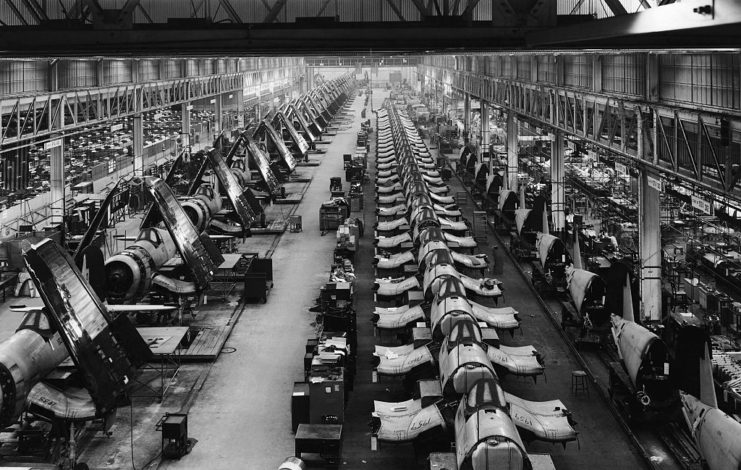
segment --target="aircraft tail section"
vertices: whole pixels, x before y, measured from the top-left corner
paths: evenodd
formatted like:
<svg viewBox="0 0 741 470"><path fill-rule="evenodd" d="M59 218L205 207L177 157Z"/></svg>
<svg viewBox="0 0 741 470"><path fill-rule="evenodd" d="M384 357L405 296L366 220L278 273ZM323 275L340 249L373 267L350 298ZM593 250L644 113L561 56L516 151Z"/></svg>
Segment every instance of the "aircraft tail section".
<svg viewBox="0 0 741 470"><path fill-rule="evenodd" d="M707 332L700 328L692 326L684 326L679 331L677 340L675 358L672 366L671 377L677 389L682 390L698 398L705 404L712 407L717 407L717 401L715 393L712 372L710 341Z"/></svg>

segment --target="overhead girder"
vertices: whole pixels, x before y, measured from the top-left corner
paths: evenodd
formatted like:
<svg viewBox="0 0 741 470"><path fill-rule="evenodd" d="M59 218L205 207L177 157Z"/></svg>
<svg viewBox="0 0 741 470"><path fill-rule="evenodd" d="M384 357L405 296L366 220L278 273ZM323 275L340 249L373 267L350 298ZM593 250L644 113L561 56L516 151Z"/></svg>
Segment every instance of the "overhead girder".
<svg viewBox="0 0 741 470"><path fill-rule="evenodd" d="M360 23L329 23L320 27L304 23L285 24L281 23L245 25L223 24L164 25L160 24L140 25L131 30L96 30L89 26L81 25L75 28L26 27L0 27L0 41L3 45L3 54L20 56L42 53L46 56L92 55L129 53L166 56L196 54L222 55L253 54L286 55L349 52L397 53L405 51L414 52L465 47L471 51L490 50L493 44L503 48L515 48L524 46L523 31L507 28L493 28L490 23L475 22L463 28L455 21L450 23L426 22Z"/></svg>
<svg viewBox="0 0 741 470"><path fill-rule="evenodd" d="M159 81L94 88L42 93L37 93L31 96L17 96L0 99L0 146L15 144L32 139L37 139L78 127L100 124L112 120L176 105L229 92L243 92L245 85L244 75L254 72L245 72L201 77ZM284 89L276 89L273 93L279 93Z"/></svg>
<svg viewBox="0 0 741 470"><path fill-rule="evenodd" d="M741 2L732 1L722 2L714 2L710 6L706 0L685 0L680 2L649 9L633 14L616 14L616 16L595 21L588 21L572 25L545 29L528 34L527 41L529 47L565 46L570 47L615 47L619 48L632 47L681 47L681 45L694 44L699 47L714 45L738 46L738 28L741 21ZM618 8L619 0L609 0L607 4Z"/></svg>
<svg viewBox="0 0 741 470"><path fill-rule="evenodd" d="M37 0L5 1L9 5L7 18L0 18L6 23L23 25L0 27L0 37L5 55L52 55L121 53L158 55L187 54L308 54L334 51L351 52L379 51L400 52L443 51L465 48L470 51L521 48L575 47L654 48L664 45L668 47L738 47L738 28L741 23L741 3L731 1L709 4L704 0L688 0L655 8L646 8L647 2L643 0L643 11L629 15L620 0L607 0L616 17L587 21L558 27L554 3L549 0L526 2L501 0L482 10L479 0L388 0L380 5L396 21L378 21L377 17L348 21L348 16L332 16L329 22L296 21L302 11L291 9L288 0L261 0L266 9L265 16L248 17L229 0L218 0L217 11L211 12L188 2L183 2L184 16L150 15L138 0L129 0L118 10L103 9L97 0L78 0L69 10L59 11L56 2L45 2L45 11ZM315 16L322 16L330 2L324 0ZM67 21L45 21L65 15ZM278 20L285 14L282 24Z"/></svg>
<svg viewBox="0 0 741 470"><path fill-rule="evenodd" d="M730 116L726 113L716 113L622 98L586 91L576 91L552 85L520 82L512 79L497 78L421 64L418 69L425 79L439 83L446 81L455 89L469 93L494 105L516 113L520 118L573 135L616 154L633 160L642 165L687 181L700 188L741 203L741 191L734 191L740 170L725 168L733 162L722 160L718 150L720 121L730 120L736 123L730 128L741 128L741 118Z"/></svg>

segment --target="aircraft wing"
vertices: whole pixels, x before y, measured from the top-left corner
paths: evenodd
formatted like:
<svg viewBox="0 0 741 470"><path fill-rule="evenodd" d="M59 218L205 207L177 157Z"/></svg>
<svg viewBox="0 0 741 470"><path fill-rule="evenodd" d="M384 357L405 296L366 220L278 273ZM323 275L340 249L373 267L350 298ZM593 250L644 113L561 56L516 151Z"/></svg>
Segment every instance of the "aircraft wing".
<svg viewBox="0 0 741 470"><path fill-rule="evenodd" d="M237 214L240 222L244 230L248 229L255 220L255 214L252 210L248 201L240 185L224 161L219 150L213 149L207 152L207 157L222 187L223 187Z"/></svg>
<svg viewBox="0 0 741 470"><path fill-rule="evenodd" d="M279 135L277 131L267 119L263 119L259 125L256 132L264 131L265 133L272 141L277 148L281 156L291 172L296 168L297 163L292 154L287 147L281 136Z"/></svg>
<svg viewBox="0 0 741 470"><path fill-rule="evenodd" d="M120 342L115 338L110 324L111 320L105 307L86 282L70 257L52 240L46 239L25 251L24 257L28 270L49 313L48 319L60 333L72 359L80 371L84 382L99 413L105 414L114 409L119 398L124 394L126 386L133 376L134 368Z"/></svg>
<svg viewBox="0 0 741 470"><path fill-rule="evenodd" d="M199 289L204 289L213 276L216 265L222 263L223 259L213 259L189 218L178 202L171 188L160 179L155 177L148 176L143 178L145 185L152 195L162 216L163 221L184 261L189 267L194 277L196 285Z"/></svg>
<svg viewBox="0 0 741 470"><path fill-rule="evenodd" d="M132 305L116 304L105 305L108 312L124 313L145 312L155 312L176 310L179 307L175 305L155 304L136 304ZM27 306L25 305L11 305L9 310L19 312L29 312L42 310L44 305Z"/></svg>
<svg viewBox="0 0 741 470"><path fill-rule="evenodd" d="M292 139L299 150L300 154L303 155L309 150L309 146L306 141L289 122L287 118L283 112L279 111L276 115L276 119L278 119L283 127L288 131Z"/></svg>
<svg viewBox="0 0 741 470"><path fill-rule="evenodd" d="M268 188L268 190L271 194L275 192L279 185L279 182L275 175L270 168L270 163L267 157L257 145L254 140L249 137L248 138L244 132L246 146L250 154L253 158Z"/></svg>
<svg viewBox="0 0 741 470"><path fill-rule="evenodd" d="M32 413L52 419L62 419L68 421L88 421L97 417L96 405L87 389L79 387L70 387L63 390L45 382L40 382L31 389L26 401L27 405Z"/></svg>
<svg viewBox="0 0 741 470"><path fill-rule="evenodd" d="M156 225L159 221L159 214L153 205L148 210L141 222L140 227L150 227ZM179 169L186 150L181 151L181 152L173 163L165 179L166 184L171 185L175 182L175 175ZM198 183L192 183L190 190L193 190L193 184L199 184L203 175L203 164L202 167L194 181ZM192 195L192 191L188 193Z"/></svg>

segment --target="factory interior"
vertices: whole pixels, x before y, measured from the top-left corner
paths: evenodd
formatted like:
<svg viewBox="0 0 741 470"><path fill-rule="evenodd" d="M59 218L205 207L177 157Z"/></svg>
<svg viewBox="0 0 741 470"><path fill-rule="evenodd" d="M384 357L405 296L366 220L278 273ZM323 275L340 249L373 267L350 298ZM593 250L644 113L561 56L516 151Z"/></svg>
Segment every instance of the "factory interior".
<svg viewBox="0 0 741 470"><path fill-rule="evenodd" d="M474 470L728 470L741 468L741 67L741 1L729 0L4 0L0 10L0 467L19 469Z"/></svg>

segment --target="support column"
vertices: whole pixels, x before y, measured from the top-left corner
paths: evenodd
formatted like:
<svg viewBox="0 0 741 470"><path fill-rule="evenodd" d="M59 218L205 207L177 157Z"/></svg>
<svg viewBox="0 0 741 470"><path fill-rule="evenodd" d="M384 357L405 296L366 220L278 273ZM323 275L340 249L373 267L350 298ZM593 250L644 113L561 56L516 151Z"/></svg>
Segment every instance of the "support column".
<svg viewBox="0 0 741 470"><path fill-rule="evenodd" d="M51 224L55 225L63 222L63 218L65 211L65 200L66 196L65 187L64 164L64 141L62 137L58 137L49 144L58 145L50 149L50 187L51 209Z"/></svg>
<svg viewBox="0 0 741 470"><path fill-rule="evenodd" d="M505 189L516 190L518 189L517 173L518 173L518 121L513 111L509 111L507 115L507 174L505 180L506 185Z"/></svg>
<svg viewBox="0 0 741 470"><path fill-rule="evenodd" d="M465 92L464 95L464 114L463 119L464 129L463 133L464 141L464 145L468 143L469 136L471 123L471 97L470 93Z"/></svg>
<svg viewBox="0 0 741 470"><path fill-rule="evenodd" d="M244 106L244 102L243 97L241 92L236 93L236 103L237 123L237 127L241 129L245 126L244 112L245 112Z"/></svg>
<svg viewBox="0 0 741 470"><path fill-rule="evenodd" d="M564 173L564 136L562 131L556 131L551 146L551 163L550 167L551 189L551 206L553 227L555 234L563 239L565 235L565 196Z"/></svg>
<svg viewBox="0 0 741 470"><path fill-rule="evenodd" d="M489 103L481 99L480 109L481 115L480 123L481 125L481 131L480 162L490 161L490 147L489 143L490 139L489 124Z"/></svg>
<svg viewBox="0 0 741 470"><path fill-rule="evenodd" d="M222 103L222 96L219 92L214 98L214 110L215 114L214 129L214 139L221 133L223 126Z"/></svg>
<svg viewBox="0 0 741 470"><path fill-rule="evenodd" d="M181 104L181 112L182 116L181 127L181 143L182 149L186 150L186 155L185 159L189 160L191 153L190 131L191 127L190 112L190 108L192 107L189 102Z"/></svg>
<svg viewBox="0 0 741 470"><path fill-rule="evenodd" d="M62 223L65 210L65 200L66 196L65 189L64 160L64 140L61 135L55 135L49 144L50 148L50 181L51 225ZM49 87L50 91L56 91L58 88L58 60L51 60L49 70ZM56 109L56 117L52 120L55 124L55 127L59 127L63 121L62 114L62 106L51 106L52 110Z"/></svg>
<svg viewBox="0 0 741 470"><path fill-rule="evenodd" d="M660 192L649 185L649 178L659 182L659 175L649 174L646 169L642 169L640 176L639 193L639 249L641 272L641 309L644 321L660 321L662 317L661 306L661 252L660 217Z"/></svg>
<svg viewBox="0 0 741 470"><path fill-rule="evenodd" d="M307 66L305 70L306 70L306 90L304 90L304 93L306 93L313 88L313 71L312 67Z"/></svg>
<svg viewBox="0 0 741 470"><path fill-rule="evenodd" d="M135 176L143 176L144 164L143 145L144 141L143 130L143 114L137 114L132 117L132 129L133 137L132 141L133 161L133 172Z"/></svg>

